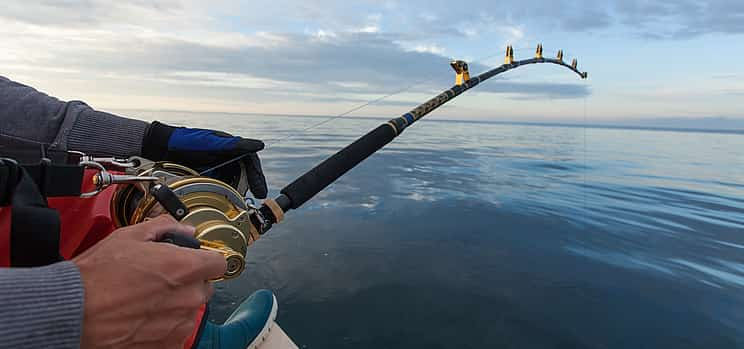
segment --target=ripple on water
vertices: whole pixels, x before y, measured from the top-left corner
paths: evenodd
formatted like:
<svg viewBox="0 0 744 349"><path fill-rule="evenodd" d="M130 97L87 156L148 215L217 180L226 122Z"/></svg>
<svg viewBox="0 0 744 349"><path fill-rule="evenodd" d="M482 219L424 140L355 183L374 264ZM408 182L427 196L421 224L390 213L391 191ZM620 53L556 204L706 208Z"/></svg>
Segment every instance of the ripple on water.
<svg viewBox="0 0 744 349"><path fill-rule="evenodd" d="M437 343L448 343L445 332L455 333L473 347L492 347L495 340L509 348L540 336L539 347L678 347L744 347L744 296L744 164L741 160L744 137L719 134L571 128L480 123L422 122L340 179L250 248L250 269L223 291L235 294L215 298L220 312L258 287L274 287L278 292L282 324L307 347L390 347L388 332L400 343L419 343L424 336ZM264 167L273 192L382 121L348 118L263 150ZM268 124L263 117L220 115L199 118L166 113L161 120L212 128L229 120L236 134L280 138L321 120L280 117ZM449 329L442 332L415 326L429 318ZM394 313L401 326L389 327L389 315ZM381 299L380 289L395 289ZM345 322L325 314L344 315ZM307 323L329 324L320 329Z"/></svg>

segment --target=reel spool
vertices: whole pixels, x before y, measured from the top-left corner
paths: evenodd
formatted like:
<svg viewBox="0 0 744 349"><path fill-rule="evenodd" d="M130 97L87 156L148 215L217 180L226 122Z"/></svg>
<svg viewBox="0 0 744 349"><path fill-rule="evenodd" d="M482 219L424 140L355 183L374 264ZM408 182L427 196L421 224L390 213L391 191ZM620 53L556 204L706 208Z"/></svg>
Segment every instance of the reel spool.
<svg viewBox="0 0 744 349"><path fill-rule="evenodd" d="M165 162L150 162L144 159L139 159L139 166L126 169L127 175L157 179L118 186L112 200L111 207L112 216L116 227L122 227L140 223L148 219L169 212L183 223L196 227L195 237L202 243L200 248L220 252L226 258L227 268L223 277L217 280L234 278L240 275L245 268L245 259L247 248L261 236L254 223L258 217L257 210L246 202L246 198L226 183L212 178L201 176L196 171L181 165ZM164 189L176 195L167 194L168 201L156 193L156 189ZM174 202L178 208L168 207L173 206Z"/></svg>

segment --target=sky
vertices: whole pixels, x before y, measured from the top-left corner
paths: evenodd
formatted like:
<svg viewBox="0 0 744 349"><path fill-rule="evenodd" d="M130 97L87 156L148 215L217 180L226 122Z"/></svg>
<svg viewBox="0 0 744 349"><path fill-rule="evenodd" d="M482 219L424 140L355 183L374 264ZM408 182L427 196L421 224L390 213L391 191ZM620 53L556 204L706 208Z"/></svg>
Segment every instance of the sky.
<svg viewBox="0 0 744 349"><path fill-rule="evenodd" d="M312 115L335 115L386 94L397 93L353 114L360 116L398 116L454 84L454 74L447 62L454 58L469 61L472 74L503 64L505 45L514 45L516 59L533 57L536 44L543 43L546 57L563 48L566 60L577 57L580 69L590 72L586 81L567 70L542 64L511 71L474 89L434 113L443 118L479 119L516 121L637 120L716 118L744 119L744 68L738 58L744 55L744 1L535 1L443 1L439 0L377 1L277 0L225 1L147 0L125 1L70 0L4 0L0 17L0 74L66 100L82 100L100 110L133 109Z"/></svg>

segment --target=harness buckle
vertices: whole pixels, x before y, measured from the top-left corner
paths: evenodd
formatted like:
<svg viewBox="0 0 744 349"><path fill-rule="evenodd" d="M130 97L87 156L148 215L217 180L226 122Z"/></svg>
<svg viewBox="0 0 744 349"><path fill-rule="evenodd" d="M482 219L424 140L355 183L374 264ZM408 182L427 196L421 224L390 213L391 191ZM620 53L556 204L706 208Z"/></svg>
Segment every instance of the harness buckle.
<svg viewBox="0 0 744 349"><path fill-rule="evenodd" d="M159 181L160 177L150 176L120 175L111 173L100 163L96 161L82 160L79 165L87 169L93 169L98 171L92 178L95 189L89 192L83 193L79 196L82 198L88 198L93 197L100 193L110 186L116 184L126 184L149 183L153 183Z"/></svg>

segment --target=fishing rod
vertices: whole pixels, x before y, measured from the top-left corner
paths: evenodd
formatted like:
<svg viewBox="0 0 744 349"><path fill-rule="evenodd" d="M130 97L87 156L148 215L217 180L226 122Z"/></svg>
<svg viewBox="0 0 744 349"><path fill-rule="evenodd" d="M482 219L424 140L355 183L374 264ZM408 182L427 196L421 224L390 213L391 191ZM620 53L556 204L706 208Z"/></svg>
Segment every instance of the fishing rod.
<svg viewBox="0 0 744 349"><path fill-rule="evenodd" d="M119 184L111 199L111 214L114 225L120 227L141 223L149 218L166 212L181 222L195 226L194 244L184 244L222 253L227 261L227 269L221 279L230 279L239 276L245 268L246 249L276 224L282 221L285 213L301 206L344 174L397 137L407 128L434 110L468 90L489 79L507 71L531 64L548 63L565 67L576 73L583 79L587 79L587 73L578 71L576 58L569 65L563 61L563 51L558 51L556 58L544 58L542 45L538 45L534 58L515 61L513 48L508 45L504 64L471 78L467 63L460 59L449 62L456 73L454 86L399 117L384 123L336 153L283 188L278 197L264 201L260 207L254 206L252 200L225 183L178 164L167 162L153 162L143 158L135 157L120 162L103 159L86 159L80 163L99 171L93 182L97 190L83 195L90 197L102 192L110 185ZM125 175L108 173L107 167L121 168ZM238 160L242 155L212 168L217 168Z"/></svg>
<svg viewBox="0 0 744 349"><path fill-rule="evenodd" d="M403 131L428 114L468 90L493 77L513 69L532 64L549 63L564 67L576 73L583 79L588 78L588 73L579 71L577 59L573 59L570 65L564 62L563 50L559 50L555 58L544 58L543 53L543 46L538 44L534 58L519 60L514 60L514 51L511 45L507 46L504 64L472 78L470 76L467 63L461 60L454 60L449 63L456 72L455 85L412 110L379 126L336 153L283 188L277 198L266 200L259 210L263 217L260 233L265 233L275 224L280 222L286 212L300 207L309 200L351 169L399 136Z"/></svg>

